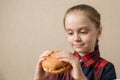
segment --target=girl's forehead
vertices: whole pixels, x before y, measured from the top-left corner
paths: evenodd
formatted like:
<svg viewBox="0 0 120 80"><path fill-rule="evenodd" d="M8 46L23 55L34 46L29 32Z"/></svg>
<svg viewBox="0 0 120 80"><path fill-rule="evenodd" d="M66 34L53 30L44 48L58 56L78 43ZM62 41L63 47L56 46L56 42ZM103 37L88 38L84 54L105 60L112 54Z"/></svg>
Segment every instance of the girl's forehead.
<svg viewBox="0 0 120 80"><path fill-rule="evenodd" d="M87 16L87 13L84 11L79 11L81 10L77 11L79 10L76 10L72 11L68 13L67 12L67 16L72 15L78 15Z"/></svg>
<svg viewBox="0 0 120 80"><path fill-rule="evenodd" d="M95 28L95 26L94 22L89 19L88 17L83 14L80 14L76 13L76 15L74 12L73 14L69 14L66 18L65 25L66 29L86 29Z"/></svg>
<svg viewBox="0 0 120 80"><path fill-rule="evenodd" d="M65 25L90 25L92 23L93 25L93 23L87 16L76 14L71 15L73 14L69 15L66 17Z"/></svg>
<svg viewBox="0 0 120 80"><path fill-rule="evenodd" d="M71 12L66 15L66 19L64 20L69 21L86 21L90 20L91 21L89 17L86 15L88 14L86 14L82 11L73 11L75 12Z"/></svg>
<svg viewBox="0 0 120 80"><path fill-rule="evenodd" d="M88 26L82 26L80 27L68 27L67 26L66 31L69 31L78 30L76 31L80 30L78 31L83 30L90 30L90 27Z"/></svg>

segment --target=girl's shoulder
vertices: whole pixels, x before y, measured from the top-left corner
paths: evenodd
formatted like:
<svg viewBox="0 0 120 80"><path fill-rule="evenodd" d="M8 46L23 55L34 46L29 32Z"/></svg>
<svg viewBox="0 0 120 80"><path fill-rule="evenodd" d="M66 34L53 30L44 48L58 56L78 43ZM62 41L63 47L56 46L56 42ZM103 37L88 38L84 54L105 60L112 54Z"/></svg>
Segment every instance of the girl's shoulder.
<svg viewBox="0 0 120 80"><path fill-rule="evenodd" d="M105 67L102 74L102 80L111 80L116 79L116 73L115 68L113 63L109 62L108 63Z"/></svg>
<svg viewBox="0 0 120 80"><path fill-rule="evenodd" d="M115 68L113 63L105 59L100 57L96 65L94 66L98 69L102 69L104 73L105 72L109 72L109 70L111 70L115 71Z"/></svg>
<svg viewBox="0 0 120 80"><path fill-rule="evenodd" d="M100 57L98 61L98 64L100 64L96 66L100 66L106 68L104 69L114 68L114 64L111 62L105 59Z"/></svg>
<svg viewBox="0 0 120 80"><path fill-rule="evenodd" d="M111 80L116 79L116 73L115 69L114 64L106 60L107 59L100 58L99 61L99 65L96 66L98 66L97 69L98 71L96 72L98 72L102 79L100 80ZM101 72L101 73L100 74L100 72ZM98 75L98 77L99 77L99 76Z"/></svg>

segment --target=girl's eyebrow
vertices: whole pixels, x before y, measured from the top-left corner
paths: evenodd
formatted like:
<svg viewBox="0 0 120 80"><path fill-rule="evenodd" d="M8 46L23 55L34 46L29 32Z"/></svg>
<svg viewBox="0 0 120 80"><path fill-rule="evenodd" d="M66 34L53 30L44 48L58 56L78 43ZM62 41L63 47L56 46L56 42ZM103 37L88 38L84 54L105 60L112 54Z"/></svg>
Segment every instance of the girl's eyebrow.
<svg viewBox="0 0 120 80"><path fill-rule="evenodd" d="M72 31L72 29L68 28L66 28L66 31Z"/></svg>
<svg viewBox="0 0 120 80"><path fill-rule="evenodd" d="M81 30L84 29L89 29L89 27L85 26L87 27L82 27Z"/></svg>
<svg viewBox="0 0 120 80"><path fill-rule="evenodd" d="M79 30L86 29L90 29L89 28L88 26L83 26L79 28L77 29ZM66 31L72 31L74 29L70 28L66 28Z"/></svg>

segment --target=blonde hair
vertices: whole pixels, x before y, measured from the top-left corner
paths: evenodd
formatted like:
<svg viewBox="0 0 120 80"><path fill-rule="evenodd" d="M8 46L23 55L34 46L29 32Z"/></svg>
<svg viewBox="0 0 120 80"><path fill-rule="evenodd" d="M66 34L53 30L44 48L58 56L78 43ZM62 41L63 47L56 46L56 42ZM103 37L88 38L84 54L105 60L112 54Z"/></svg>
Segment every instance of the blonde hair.
<svg viewBox="0 0 120 80"><path fill-rule="evenodd" d="M100 15L96 9L88 5L84 4L79 4L81 5L77 5L70 8L66 11L63 22L65 28L65 22L67 14L74 11L83 11L85 15L86 14L87 15L89 19L95 23L97 29L98 28L100 27L100 22L101 24L100 19Z"/></svg>

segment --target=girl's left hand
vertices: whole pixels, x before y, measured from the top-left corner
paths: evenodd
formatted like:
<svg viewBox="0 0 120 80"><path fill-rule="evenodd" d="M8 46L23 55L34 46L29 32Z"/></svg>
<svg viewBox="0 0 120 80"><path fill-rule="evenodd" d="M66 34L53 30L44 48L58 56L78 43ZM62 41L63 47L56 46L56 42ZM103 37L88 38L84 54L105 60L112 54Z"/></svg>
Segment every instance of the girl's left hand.
<svg viewBox="0 0 120 80"><path fill-rule="evenodd" d="M87 79L83 73L81 67L81 66L78 59L72 54L72 53L63 51L61 52L56 56L59 61L62 61L70 63L72 67L72 70L69 72L71 72L71 76L76 80L80 80L80 79L84 80L88 80Z"/></svg>

